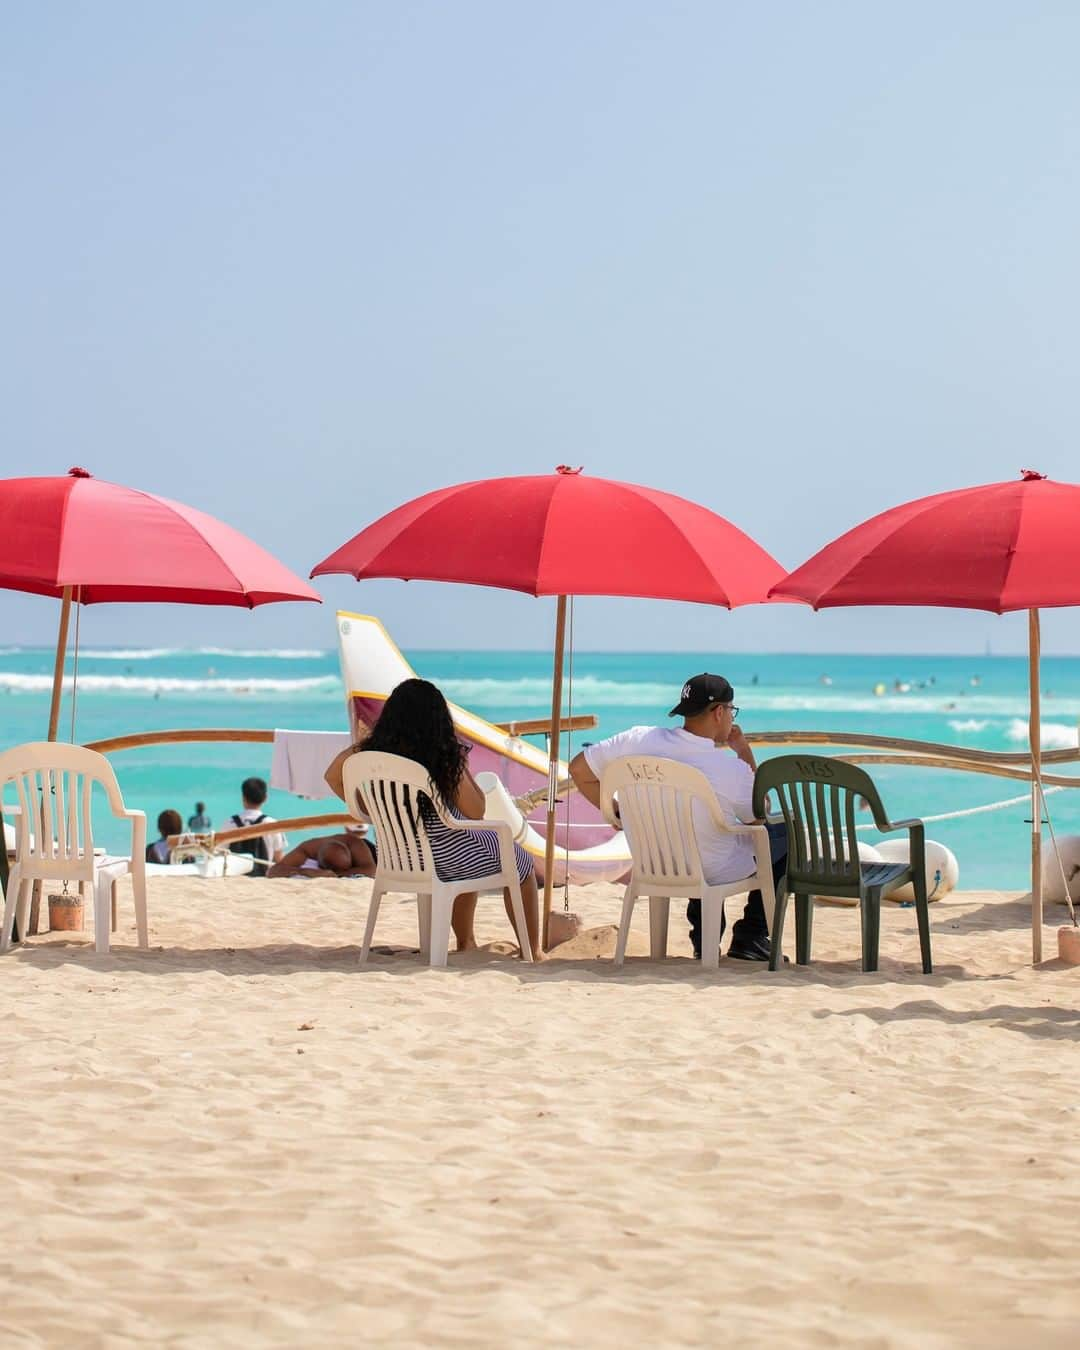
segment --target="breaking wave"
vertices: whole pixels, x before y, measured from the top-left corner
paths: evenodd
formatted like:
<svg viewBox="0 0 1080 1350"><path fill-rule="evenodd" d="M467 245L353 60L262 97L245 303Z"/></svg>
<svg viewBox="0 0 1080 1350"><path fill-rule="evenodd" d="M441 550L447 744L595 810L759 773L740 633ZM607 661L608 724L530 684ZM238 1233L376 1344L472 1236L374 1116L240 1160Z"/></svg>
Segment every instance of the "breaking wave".
<svg viewBox="0 0 1080 1350"><path fill-rule="evenodd" d="M106 649L81 648L80 660L96 660L133 661L162 659L175 656L205 655L229 658L252 659L318 659L328 655L327 651L319 649L300 649L284 648L262 649L237 649L221 647L205 646L196 648L128 648ZM1 654L14 654L21 649L9 649Z"/></svg>
<svg viewBox="0 0 1080 1350"><path fill-rule="evenodd" d="M201 655L213 655L225 657L279 659L289 660L296 659L319 659L332 654L326 649L302 649L284 648L262 649L236 649L220 647L203 646L192 650Z"/></svg>
<svg viewBox="0 0 1080 1350"><path fill-rule="evenodd" d="M1078 741L1077 726L1050 722L1041 724L1040 745L1045 749L1071 749L1077 747ZM1027 745L1029 737L1028 720L1017 718L1011 721L1006 731L1007 740Z"/></svg>
<svg viewBox="0 0 1080 1350"><path fill-rule="evenodd" d="M770 691L766 688L741 685L736 688L736 699L755 714L780 713L869 714L879 716L953 716L956 730L982 731L975 721L1027 717L1027 695L974 694L952 697L938 693L889 693L879 696L828 689L790 689ZM451 700L465 707L550 707L551 690L550 677L525 677L513 679L441 677L434 671L430 676ZM594 711L606 707L651 708L657 716L665 714L676 698L679 690L668 683L619 681L590 676L578 676L572 685L575 711ZM1061 699L1061 711L1071 711L1074 700ZM568 698L568 684L564 679L564 699ZM1054 700L1048 698L1045 706L1052 708Z"/></svg>
<svg viewBox="0 0 1080 1350"><path fill-rule="evenodd" d="M295 679L253 678L221 678L189 679L172 677L104 676L80 673L78 684L80 692L191 696L210 695L253 695L263 697L310 697L314 695L342 697L341 680L335 675L319 676ZM52 677L48 675L0 672L0 690L15 694L49 692L52 687ZM70 692L72 682L70 676L65 682L65 691Z"/></svg>
<svg viewBox="0 0 1080 1350"><path fill-rule="evenodd" d="M431 676L449 700L467 708L475 706L550 707L552 694L551 677L525 677L508 680L481 678L443 678ZM576 678L573 683L573 702L578 711L588 711L593 707L616 706L670 707L674 696L670 684L621 682L586 676ZM564 700L570 696L568 682L564 679Z"/></svg>
<svg viewBox="0 0 1080 1350"><path fill-rule="evenodd" d="M170 648L97 649L80 647L79 656L80 660L103 660L130 661L160 659L179 654L179 649Z"/></svg>

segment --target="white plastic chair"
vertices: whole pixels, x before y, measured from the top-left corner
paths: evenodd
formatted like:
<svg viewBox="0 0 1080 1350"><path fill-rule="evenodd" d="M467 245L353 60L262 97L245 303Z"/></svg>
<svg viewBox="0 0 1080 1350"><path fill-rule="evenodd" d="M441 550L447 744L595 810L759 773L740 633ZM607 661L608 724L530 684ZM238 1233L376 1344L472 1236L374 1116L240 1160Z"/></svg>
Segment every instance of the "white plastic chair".
<svg viewBox="0 0 1080 1350"><path fill-rule="evenodd" d="M446 813L425 769L412 760L392 754L362 751L351 755L344 763L343 784L347 808L359 820L374 823L377 839L377 864L360 961L367 962L381 899L388 892L417 895L421 952L433 968L447 966L452 907L459 894L471 892L488 893L508 889L523 960L531 962L532 958L510 827L503 821L460 820ZM430 843L419 808L418 796L422 793L431 801L436 812L447 828L464 831L489 830L498 836L500 869L494 873L456 881L441 881L436 872Z"/></svg>
<svg viewBox="0 0 1080 1350"><path fill-rule="evenodd" d="M16 831L16 855L10 871L0 938L0 953L9 949L15 915L20 936L25 936L30 890L35 882L77 883L82 895L89 884L94 896L95 949L101 953L109 952L111 918L109 886L95 885L99 861L94 854L91 824L92 787L97 783L103 788L114 816L130 820L132 829L131 858L125 861L133 879L138 946L149 947L145 871L146 821L144 812L125 809L114 771L105 756L83 747L53 742L20 745L0 755L0 792L6 784L14 784L18 806L8 809L14 818ZM115 858L108 865L117 868Z"/></svg>
<svg viewBox="0 0 1080 1350"><path fill-rule="evenodd" d="M601 773L601 808L609 823L625 829L633 860L630 880L625 891L614 963L623 964L635 904L646 897L650 904L650 954L654 960L666 956L670 898L700 898L702 907L702 966L718 969L724 901L731 896L761 889L767 925L772 928L775 903L769 836L764 824L729 824L709 781L700 770L664 757L628 756L612 761ZM751 837L758 871L742 880L716 885L706 883L691 812L695 803L708 814L711 827L723 833ZM619 815L613 811L617 796Z"/></svg>

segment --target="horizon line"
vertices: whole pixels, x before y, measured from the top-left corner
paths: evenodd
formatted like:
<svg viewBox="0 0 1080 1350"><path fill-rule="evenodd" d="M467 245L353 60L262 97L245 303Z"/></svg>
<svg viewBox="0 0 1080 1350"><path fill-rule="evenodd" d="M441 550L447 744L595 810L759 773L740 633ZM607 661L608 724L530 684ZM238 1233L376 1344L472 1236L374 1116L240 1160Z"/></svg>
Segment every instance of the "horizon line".
<svg viewBox="0 0 1080 1350"><path fill-rule="evenodd" d="M1028 659L1028 652L1022 649L1014 652L945 651L939 650L902 651L891 650L792 649L725 649L724 656L813 657L866 657L907 659L918 658L971 659L975 660ZM79 651L86 656L94 652L123 648L135 651L167 650L179 654L202 655L273 655L278 652L305 650L321 655L334 654L337 647L306 646L286 647L280 644L266 647L217 647L212 652L200 647L170 646L161 642L136 643L119 641L80 645ZM683 648L579 647L573 648L577 655L617 655L716 656L717 648ZM551 654L551 646L519 647L423 647L405 643L402 649L421 654L487 655L510 654ZM6 647L9 653L35 651L55 652L55 643L5 643L0 640L0 648ZM1041 658L1080 658L1080 651L1049 651L1043 648Z"/></svg>

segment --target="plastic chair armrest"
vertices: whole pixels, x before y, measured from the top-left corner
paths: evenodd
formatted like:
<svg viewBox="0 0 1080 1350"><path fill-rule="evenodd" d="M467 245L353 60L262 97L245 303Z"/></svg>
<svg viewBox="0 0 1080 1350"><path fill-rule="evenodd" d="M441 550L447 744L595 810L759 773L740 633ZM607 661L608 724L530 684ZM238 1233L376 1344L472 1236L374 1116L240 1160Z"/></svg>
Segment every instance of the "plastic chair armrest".
<svg viewBox="0 0 1080 1350"><path fill-rule="evenodd" d="M708 808L713 823L723 832L731 834L744 834L756 827L752 824L745 824L737 820L733 825L726 817L715 795L711 793L706 797L699 797L695 799Z"/></svg>
<svg viewBox="0 0 1080 1350"><path fill-rule="evenodd" d="M759 874L764 870L769 870L771 859L771 841L764 821L758 821L751 825L743 827L743 832L751 834L754 844L755 858Z"/></svg>
<svg viewBox="0 0 1080 1350"><path fill-rule="evenodd" d="M919 818L909 818L894 822L887 820L883 822L875 822L876 827L882 834L906 829L910 832L920 831L924 830L924 822Z"/></svg>
<svg viewBox="0 0 1080 1350"><path fill-rule="evenodd" d="M132 870L137 875L145 869L146 830L146 816L144 811L123 809L120 813L122 817L130 820L132 829Z"/></svg>
<svg viewBox="0 0 1080 1350"><path fill-rule="evenodd" d="M918 818L911 818L893 822L887 820L882 824L877 824L877 828L883 833L892 832L906 829L909 834L909 861L912 867L918 862L925 868L925 828L923 820Z"/></svg>
<svg viewBox="0 0 1080 1350"><path fill-rule="evenodd" d="M738 822L733 825L725 822L724 827L727 833L738 835L753 835L763 828L766 822L758 820L753 822Z"/></svg>
<svg viewBox="0 0 1080 1350"><path fill-rule="evenodd" d="M498 839L501 868L505 871L516 872L513 847L513 832L508 822L500 820L470 819L462 819L446 814L442 818L445 825L451 829L471 832L479 830L494 831Z"/></svg>

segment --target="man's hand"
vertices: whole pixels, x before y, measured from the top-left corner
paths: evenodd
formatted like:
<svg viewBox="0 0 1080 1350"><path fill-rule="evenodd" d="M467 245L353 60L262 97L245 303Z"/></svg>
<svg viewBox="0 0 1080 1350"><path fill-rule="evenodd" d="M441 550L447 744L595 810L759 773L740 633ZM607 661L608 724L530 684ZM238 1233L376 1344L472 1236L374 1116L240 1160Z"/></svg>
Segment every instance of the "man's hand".
<svg viewBox="0 0 1080 1350"><path fill-rule="evenodd" d="M733 724L727 740L725 744L734 751L736 755L752 769L756 769L756 762L750 745L738 724Z"/></svg>
<svg viewBox="0 0 1080 1350"><path fill-rule="evenodd" d="M748 743L741 728L737 723L733 723L727 741L724 743L738 753L741 747L747 747Z"/></svg>

